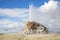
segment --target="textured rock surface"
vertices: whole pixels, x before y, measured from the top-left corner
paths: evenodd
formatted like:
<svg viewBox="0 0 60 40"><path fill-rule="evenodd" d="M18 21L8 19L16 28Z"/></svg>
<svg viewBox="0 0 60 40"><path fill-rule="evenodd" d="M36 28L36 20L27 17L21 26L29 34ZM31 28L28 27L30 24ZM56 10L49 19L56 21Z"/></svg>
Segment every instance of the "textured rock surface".
<svg viewBox="0 0 60 40"><path fill-rule="evenodd" d="M43 25L36 22L30 22L28 21L24 30L23 29L23 33L30 34L43 34L48 33L48 29Z"/></svg>

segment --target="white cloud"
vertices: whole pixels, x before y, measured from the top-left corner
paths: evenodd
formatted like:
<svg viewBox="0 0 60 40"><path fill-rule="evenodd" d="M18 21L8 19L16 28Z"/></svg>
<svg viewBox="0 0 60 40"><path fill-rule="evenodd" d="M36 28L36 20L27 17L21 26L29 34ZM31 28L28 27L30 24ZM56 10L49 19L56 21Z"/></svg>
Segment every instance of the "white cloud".
<svg viewBox="0 0 60 40"><path fill-rule="evenodd" d="M28 18L23 18L29 15L29 10L28 9L20 8L8 9L4 9L0 8L0 16L4 15L3 16L15 17L21 19L23 21L15 22L14 22L10 19L6 19L0 20L0 28L4 27L2 28L6 27L7 28L15 28L13 27L17 28L19 27L19 26L23 28L23 27L25 24L24 23L27 19Z"/></svg>
<svg viewBox="0 0 60 40"><path fill-rule="evenodd" d="M49 1L47 4L45 1L44 5L41 6L40 9L42 12L47 12L51 11L56 10L58 2L56 1L51 1L53 0Z"/></svg>
<svg viewBox="0 0 60 40"><path fill-rule="evenodd" d="M2 28L1 33L8 33L8 32L13 32L13 31L16 32L16 30L21 30L25 25L24 22L27 20L27 18L23 18L29 15L29 10L28 9L20 8L18 9L18 8L14 8L14 9L2 9L2 8L0 8L0 16L7 16L9 18L9 17L12 17L12 18L18 18L21 19L22 21L16 22L11 20L11 19L3 19L3 20L0 20L0 28ZM12 29L12 28L15 28L15 29ZM6 29L7 31L5 31ZM16 29L16 28L18 28ZM8 16L9 16L9 17ZM18 29L19 28L19 29Z"/></svg>
<svg viewBox="0 0 60 40"><path fill-rule="evenodd" d="M22 8L18 9L19 8L13 9L4 9L0 8L0 15L3 15L13 17L21 17L25 15L24 13L28 13L28 9L20 9Z"/></svg>
<svg viewBox="0 0 60 40"><path fill-rule="evenodd" d="M2 20L0 20L0 33L13 33L23 29L25 25L25 23L23 22L14 22L10 20L6 19ZM2 29L1 30L1 28L2 28Z"/></svg>
<svg viewBox="0 0 60 40"><path fill-rule="evenodd" d="M18 25L18 24L19 23L8 20L0 20L0 27L12 28L16 27L17 29Z"/></svg>

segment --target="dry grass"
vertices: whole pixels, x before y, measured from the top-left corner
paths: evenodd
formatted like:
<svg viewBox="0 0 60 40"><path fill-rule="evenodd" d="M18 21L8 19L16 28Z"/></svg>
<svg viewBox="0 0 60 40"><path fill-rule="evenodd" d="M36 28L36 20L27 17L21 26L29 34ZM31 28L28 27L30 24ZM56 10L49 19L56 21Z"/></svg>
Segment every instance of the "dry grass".
<svg viewBox="0 0 60 40"><path fill-rule="evenodd" d="M30 35L22 34L3 34L5 35L0 35L0 40L60 40L60 35L56 34L34 34Z"/></svg>

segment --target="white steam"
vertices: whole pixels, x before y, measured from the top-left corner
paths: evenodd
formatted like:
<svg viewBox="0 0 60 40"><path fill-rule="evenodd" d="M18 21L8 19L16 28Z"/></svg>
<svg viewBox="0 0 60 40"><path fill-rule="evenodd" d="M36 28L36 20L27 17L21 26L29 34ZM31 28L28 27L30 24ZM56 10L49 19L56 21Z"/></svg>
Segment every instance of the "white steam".
<svg viewBox="0 0 60 40"><path fill-rule="evenodd" d="M48 26L46 27L50 30L48 31L55 32L59 32L60 33L59 29L60 31L60 8L59 4L60 4L58 1L50 0L47 4L45 1L44 5L43 5L38 8L37 8L34 6L32 5L34 4L30 5L29 11L30 9L30 21L35 21L40 23L46 26Z"/></svg>

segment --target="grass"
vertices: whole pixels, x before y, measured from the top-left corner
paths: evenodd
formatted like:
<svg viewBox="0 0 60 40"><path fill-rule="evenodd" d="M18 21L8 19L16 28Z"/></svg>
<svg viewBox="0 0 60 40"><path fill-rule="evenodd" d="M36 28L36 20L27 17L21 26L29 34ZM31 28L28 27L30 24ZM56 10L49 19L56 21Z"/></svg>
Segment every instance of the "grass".
<svg viewBox="0 0 60 40"><path fill-rule="evenodd" d="M60 35L58 34L33 34L29 35L23 34L2 34L4 35L0 35L0 40L60 40Z"/></svg>

